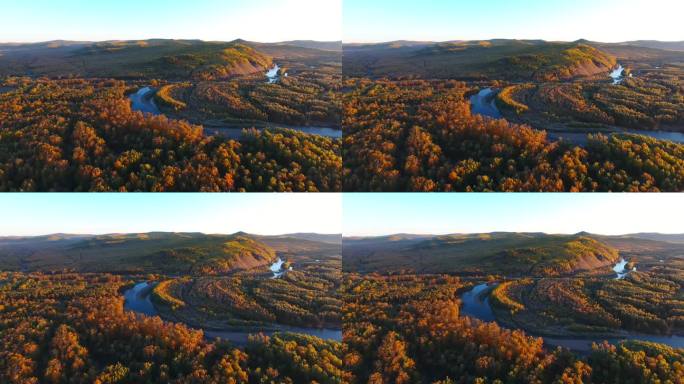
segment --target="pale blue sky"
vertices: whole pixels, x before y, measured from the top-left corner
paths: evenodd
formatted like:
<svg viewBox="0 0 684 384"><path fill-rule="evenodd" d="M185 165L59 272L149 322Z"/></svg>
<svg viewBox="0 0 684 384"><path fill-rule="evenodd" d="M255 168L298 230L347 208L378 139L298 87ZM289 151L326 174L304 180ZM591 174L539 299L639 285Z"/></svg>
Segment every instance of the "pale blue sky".
<svg viewBox="0 0 684 384"><path fill-rule="evenodd" d="M342 0L90 0L0 0L2 19L0 26L0 42L31 42L61 39L87 41L143 39L158 38L194 39L228 41L240 38L252 41L269 42L302 39L325 40L341 40L341 24Z"/></svg>
<svg viewBox="0 0 684 384"><path fill-rule="evenodd" d="M556 194L552 193L532 194L483 194L469 193L433 194L427 193L259 194L14 194L0 194L0 210L3 218L0 222L0 236L21 235L39 235L53 233L83 233L96 234L126 232L131 233L157 231L220 233L245 232L270 235L297 232L342 233L348 236L384 235L398 233L436 234L505 231L526 231L554 233L575 233L581 231L604 234L619 234L642 232L684 233L681 219L684 215L684 194Z"/></svg>
<svg viewBox="0 0 684 384"><path fill-rule="evenodd" d="M684 14L684 1L679 0L453 0L344 0L343 7L344 42L373 42L399 40L427 40L432 41L469 40L501 38L536 39L573 41L582 38L598 41L611 42L644 39L669 40L684 40L684 30L681 19Z"/></svg>
<svg viewBox="0 0 684 384"><path fill-rule="evenodd" d="M321 193L303 194L260 194L256 193L242 194L176 194L172 193L116 194L73 193L69 194L7 194L0 194L0 211L2 215L0 222L0 236L21 235L41 235L55 233L90 234L119 233L134 233L155 231L221 233L232 233L240 231L256 234L270 235L299 232L341 233L341 195Z"/></svg>
<svg viewBox="0 0 684 384"><path fill-rule="evenodd" d="M595 193L573 194L538 193L534 194L516 193L467 194L461 193L444 194L416 193L374 194L344 194L343 199L344 236L371 236L401 233L426 234L473 233L500 231L523 232L576 233L582 231L610 235L643 232L684 233L681 219L684 215L684 194L607 194Z"/></svg>

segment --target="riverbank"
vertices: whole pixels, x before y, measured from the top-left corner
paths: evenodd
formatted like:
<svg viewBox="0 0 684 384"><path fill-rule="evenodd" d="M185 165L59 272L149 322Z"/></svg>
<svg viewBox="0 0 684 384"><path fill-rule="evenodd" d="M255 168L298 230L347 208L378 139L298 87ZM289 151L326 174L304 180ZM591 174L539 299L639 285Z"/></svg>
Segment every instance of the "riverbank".
<svg viewBox="0 0 684 384"><path fill-rule="evenodd" d="M156 90L150 87L143 87L136 92L129 95L129 98L131 102L131 107L134 111L138 111L155 115L162 114L155 102L154 97Z"/></svg>
<svg viewBox="0 0 684 384"><path fill-rule="evenodd" d="M308 134L332 138L337 139L342 137L342 130L334 127L314 126L294 126L283 124L279 124L264 122L236 123L226 124L219 121L204 121L201 125L203 126L205 135L212 135L224 137L230 139L239 140L244 138L244 130L253 128L261 131L271 129L289 129ZM162 114L154 99L156 90L150 87L143 87L128 96L133 110L154 115L158 115Z"/></svg>
<svg viewBox="0 0 684 384"><path fill-rule="evenodd" d="M155 283L146 281L135 284L132 288L127 289L123 292L124 300L124 309L148 316L158 316L168 321L180 322L192 328L202 330L206 339L213 339L220 338L224 340L228 340L236 344L241 345L246 344L250 335L259 334L271 335L277 333L298 333L318 337L324 339L342 341L342 331L338 329L297 327L279 324L257 325L248 327L240 326L242 327L221 328L196 324L178 319L169 319L169 316L162 316L151 300L151 293Z"/></svg>
<svg viewBox="0 0 684 384"><path fill-rule="evenodd" d="M587 135L592 134L602 134L608 136L619 134L630 134L646 136L661 140L684 144L684 133L677 131L647 130L641 130L629 129L616 126L586 127L568 128L567 124L554 124L541 121L535 121L532 117L520 122L536 127L544 125L544 129L536 128L535 129L546 131L548 139L552 141L557 141L562 140L577 145L583 146L587 144L588 140ZM471 110L473 114L478 114L485 117L495 119L506 118L501 112L496 104L496 100L497 90L493 88L483 88L478 93L473 95L469 98L471 105Z"/></svg>
<svg viewBox="0 0 684 384"><path fill-rule="evenodd" d="M668 345L677 348L684 348L684 335L653 335L623 330L614 330L610 332L585 335L571 334L559 328L555 328L555 333L538 328L533 331L525 327L519 326L508 310L493 307L489 300L489 295L498 283L482 283L474 286L470 289L463 292L460 296L461 302L460 316L468 316L486 322L494 322L503 328L512 329L522 329L531 336L543 338L546 345L552 348L559 347L564 347L577 352L585 353L591 351L592 344L607 341L613 344L629 340L649 341Z"/></svg>
<svg viewBox="0 0 684 384"><path fill-rule="evenodd" d="M496 105L496 98L498 91L492 88L483 88L478 93L473 95L469 98L471 105L471 109L472 113L495 119L504 118Z"/></svg>
<svg viewBox="0 0 684 384"><path fill-rule="evenodd" d="M215 135L231 139L239 140L244 138L244 129L256 129L260 131L266 130L283 129L289 129L308 134L336 139L342 138L342 130L337 128L323 127L293 126L266 123L256 124L234 125L216 125L211 123L207 124L203 124L205 134L210 135Z"/></svg>

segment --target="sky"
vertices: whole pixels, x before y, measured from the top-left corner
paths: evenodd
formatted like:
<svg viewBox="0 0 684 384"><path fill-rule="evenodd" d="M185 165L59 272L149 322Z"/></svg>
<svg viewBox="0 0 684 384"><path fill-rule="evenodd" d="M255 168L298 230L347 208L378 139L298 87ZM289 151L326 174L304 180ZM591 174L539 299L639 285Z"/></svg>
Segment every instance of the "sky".
<svg viewBox="0 0 684 384"><path fill-rule="evenodd" d="M169 232L193 232L229 234L241 231L253 234L272 235L301 232L313 232L325 234L341 233L341 195L321 193L301 194L274 193L224 194L205 194L201 193L185 194L164 193L126 194L99 194L89 193L53 194L7 193L0 195L0 211L2 215L0 222L0 236L28 236L58 233L81 234L138 233L158 231Z"/></svg>
<svg viewBox="0 0 684 384"><path fill-rule="evenodd" d="M639 232L684 233L681 219L684 215L684 194L634 194L478 193L313 193L289 194L285 193L213 194L134 194L54 194L0 193L0 236L28 236L58 233L85 234L136 233L156 231L218 233L228 234L242 231L253 234L274 235L299 232L342 233L346 236L375 236L399 233L426 234L477 233L499 231L522 232L571 233L583 231L599 234L616 235Z"/></svg>
<svg viewBox="0 0 684 384"><path fill-rule="evenodd" d="M515 232L537 232L569 234L585 231L596 234L617 235L640 232L684 233L681 219L684 215L684 194L637 194L633 193L617 194L588 193L578 194L543 193L530 194L522 193L407 193L391 194L374 193L370 194L343 194L343 232L345 236L378 236L401 233L420 234L481 233L498 231Z"/></svg>
<svg viewBox="0 0 684 384"><path fill-rule="evenodd" d="M343 7L344 42L378 42L398 40L438 41L459 40L474 40L498 38L537 39L560 41L573 41L582 38L594 41L609 42L619 42L633 40L653 40L676 41L684 40L684 30L681 19L684 14L684 1L679 0L444 0L344 0Z"/></svg>
<svg viewBox="0 0 684 384"><path fill-rule="evenodd" d="M195 39L218 41L230 41L238 38L260 42L273 42L302 39L307 40L332 41L341 40L342 33L341 24L342 0L137 0L1 0L0 5L2 20L0 27L0 42L34 42L56 40L98 41L109 40L132 40L156 38Z"/></svg>

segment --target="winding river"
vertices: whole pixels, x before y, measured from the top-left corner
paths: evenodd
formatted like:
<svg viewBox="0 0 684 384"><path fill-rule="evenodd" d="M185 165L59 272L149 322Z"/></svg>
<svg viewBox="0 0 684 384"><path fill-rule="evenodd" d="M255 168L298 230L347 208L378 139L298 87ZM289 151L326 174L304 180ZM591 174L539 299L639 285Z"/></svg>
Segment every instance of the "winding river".
<svg viewBox="0 0 684 384"><path fill-rule="evenodd" d="M342 130L333 128L325 127L297 126L276 125L268 128L261 127L257 127L258 130L281 128L290 129L309 134L333 138L342 138ZM243 131L244 127L218 126L208 126L204 125L204 133L212 135L217 135L231 139L239 140L239 139L243 138Z"/></svg>
<svg viewBox="0 0 684 384"><path fill-rule="evenodd" d="M285 332L305 334L325 339L341 341L342 337L342 331L337 329L314 328L298 327L277 324L273 324L269 330L259 331L239 331L203 328L199 328L204 332L205 338L210 339L220 338L224 340L228 340L235 344L242 345L247 343L249 335L257 333L262 333L266 335L271 335L278 332ZM140 282L124 292L124 309L149 316L159 316L158 312L150 299L153 283L147 282Z"/></svg>
<svg viewBox="0 0 684 384"><path fill-rule="evenodd" d="M624 77L624 69L622 65L618 64L618 67L611 72L609 76L613 79L613 84L618 85L616 84L620 84L623 81Z"/></svg>
<svg viewBox="0 0 684 384"><path fill-rule="evenodd" d="M274 64L274 67L269 70L266 74L267 79L267 83L272 84L277 83L279 80L279 72L280 68L278 64Z"/></svg>
<svg viewBox="0 0 684 384"><path fill-rule="evenodd" d="M286 261L285 261L280 258L278 258L269 268L273 274L272 278L276 279L281 277L282 276L288 271L292 271L293 267L291 266L287 269L283 269L283 265L284 265Z"/></svg>
<svg viewBox="0 0 684 384"><path fill-rule="evenodd" d="M470 97L471 109L473 113L488 117L498 119L503 117L496 105L496 96L497 94L495 90L491 88L483 88L476 94Z"/></svg>
<svg viewBox="0 0 684 384"><path fill-rule="evenodd" d="M491 322L496 320L495 316L489 303L489 289L494 287L496 285L490 285L485 283L477 285L464 293L461 296L462 305L460 311L461 314L477 318L484 321Z"/></svg>
<svg viewBox="0 0 684 384"><path fill-rule="evenodd" d="M159 115L161 113L154 100L154 96L156 91L150 87L143 87L136 92L130 95L129 98L131 101L131 106L134 111L140 111L145 113L149 113L155 115Z"/></svg>
<svg viewBox="0 0 684 384"><path fill-rule="evenodd" d="M591 347L592 343L600 343L605 340L613 344L630 339L633 340L650 341L664 344L678 348L684 348L684 336L672 335L673 336L659 335L651 335L640 333L626 331L626 335L622 337L611 337L607 338L595 337L549 337L540 335L536 335L532 332L525 330L527 334L543 338L546 345L552 348L559 346L583 353L591 351ZM496 321L494 313L489 302L487 290L496 286L484 283L477 285L471 289L461 294L462 306L460 312L463 315L472 317L487 322ZM504 328L502 324L498 324Z"/></svg>
<svg viewBox="0 0 684 384"><path fill-rule="evenodd" d="M146 113L154 115L158 115L162 114L154 100L154 95L156 90L150 87L144 87L129 96L132 110ZM328 127L302 126L292 126L279 124L275 124L270 127L255 127L260 130L272 128L283 128L290 129L309 134L333 138L342 138L342 130ZM243 138L243 129L247 127L238 126L210 125L204 124L204 131L206 135L217 135L231 139L239 140Z"/></svg>
<svg viewBox="0 0 684 384"><path fill-rule="evenodd" d="M621 258L619 262L613 267L613 271L617 274L616 279L623 279L627 276L633 271L634 271L638 270L637 269L635 265L631 270L626 268L628 263L624 258Z"/></svg>
<svg viewBox="0 0 684 384"><path fill-rule="evenodd" d="M557 141L561 139L577 145L587 145L587 134L599 132L605 135L611 135L625 133L642 135L651 137L661 140L666 140L679 143L684 143L684 133L680 132L666 131L634 130L635 129L616 129L611 131L605 130L589 131L585 132L568 130L547 130L547 137L552 141ZM475 95L470 97L471 109L474 114L478 114L490 118L502 118L502 115L495 102L496 90L489 88L484 88Z"/></svg>

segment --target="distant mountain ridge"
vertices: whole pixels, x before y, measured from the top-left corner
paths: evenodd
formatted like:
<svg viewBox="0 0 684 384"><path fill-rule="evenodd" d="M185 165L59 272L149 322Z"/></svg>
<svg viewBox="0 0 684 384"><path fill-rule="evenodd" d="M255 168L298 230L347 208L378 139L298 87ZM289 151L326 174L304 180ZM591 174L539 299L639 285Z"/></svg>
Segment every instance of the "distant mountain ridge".
<svg viewBox="0 0 684 384"><path fill-rule="evenodd" d="M273 44L280 45L287 45L305 48L314 49L333 51L342 51L342 41L326 41L304 40L293 40L291 41L286 41L275 43Z"/></svg>
<svg viewBox="0 0 684 384"><path fill-rule="evenodd" d="M0 236L0 241L7 240L32 240L47 239L51 238L56 239L85 238L89 238L115 236L142 236L140 235L155 236L181 235L190 236L250 236L273 237L287 237L310 240L317 238L320 240L334 241L342 238L342 234L324 234L312 232L291 233L287 233L279 235L257 235L242 231L231 233L215 233L193 232L152 231L150 232L131 233L125 232L118 232L99 234L56 233L50 233L42 235L22 235Z"/></svg>
<svg viewBox="0 0 684 384"><path fill-rule="evenodd" d="M0 75L59 76L131 78L157 78L170 79L219 80L241 75L264 72L273 65L273 54L281 54L310 57L318 55L329 56L341 53L341 42L295 41L272 43L249 42L241 39L225 42L195 40L149 39L147 40L115 40L95 42L58 40L36 43L8 43L0 44Z"/></svg>
<svg viewBox="0 0 684 384"><path fill-rule="evenodd" d="M440 42L418 41L395 41L375 43L344 43L343 48L343 71L346 76L405 78L417 77L422 78L473 80L550 81L565 81L575 79L591 79L605 77L617 64L617 60L627 60L635 58L656 62L684 59L684 42L666 42L638 41L619 43L602 43L581 39L571 42L536 40L492 39L488 40L457 40Z"/></svg>
<svg viewBox="0 0 684 384"><path fill-rule="evenodd" d="M501 235L505 236L514 234L528 236L549 236L553 235L564 236L592 236L615 237L630 237L651 239L653 237L671 238L676 239L680 238L684 239L684 233L680 234L667 234L656 232L648 232L630 233L619 235L601 235L585 231L581 231L573 234L561 234L542 232L522 232L500 231L492 231L494 232L472 233L459 233L459 232L444 234L422 234L400 233L384 235L366 236L343 236L343 240L356 241L383 239L401 238L412 239L419 238L423 239L428 238L433 238L445 236L477 236L490 235L494 236Z"/></svg>
<svg viewBox="0 0 684 384"><path fill-rule="evenodd" d="M617 64L614 56L594 46L579 42L551 42L540 40L493 39L489 40L435 42L406 42L402 41L361 45L344 45L343 70L345 74L351 76L444 78L484 80L491 79L503 79L515 81L562 81L577 78L588 78L609 72Z"/></svg>
<svg viewBox="0 0 684 384"><path fill-rule="evenodd" d="M661 241L675 243L680 243L684 244L684 234L673 234L651 233L635 233L623 235L623 237L627 237L645 239L657 241Z"/></svg>
<svg viewBox="0 0 684 384"><path fill-rule="evenodd" d="M684 41L637 40L609 43L594 41L582 38L571 41L558 41L539 39L515 39L496 38L481 40L464 40L460 39L440 41L422 40L395 40L383 42L343 42L343 47L386 46L392 45L397 46L421 46L456 43L467 43L488 41L491 42L507 42L516 41L541 44L544 43L566 43L570 42L588 44L603 44L626 45L641 46L649 48L666 49L663 47L669 47L672 49L684 47Z"/></svg>
<svg viewBox="0 0 684 384"><path fill-rule="evenodd" d="M319 242L327 243L332 244L342 244L342 234L329 234L307 233L293 233L289 234L284 234L277 237L293 238L303 240Z"/></svg>
<svg viewBox="0 0 684 384"><path fill-rule="evenodd" d="M618 246L651 246L664 243L663 238L684 242L684 235L670 235L648 234L613 236L596 235L585 232L573 234L547 234L539 232L522 233L510 232L438 235L392 235L372 237L344 237L343 242L343 269L348 272L371 273L396 273L400 272L476 274L481 275L503 273L509 276L562 276L601 269L607 271L619 258Z"/></svg>
<svg viewBox="0 0 684 384"><path fill-rule="evenodd" d="M293 247L313 252L319 249L338 254L333 245L286 236L260 236L239 232L232 234L209 234L185 232L150 232L95 235L56 234L30 237L0 237L0 270L50 271L68 269L84 272L151 273L179 273L208 275L221 274L268 265L276 259L276 252L286 252ZM331 239L336 235L305 234L310 238Z"/></svg>
<svg viewBox="0 0 684 384"><path fill-rule="evenodd" d="M617 44L651 48L665 50L680 51L684 51L684 41L668 41L646 40L639 40L635 41L630 41Z"/></svg>
<svg viewBox="0 0 684 384"><path fill-rule="evenodd" d="M177 78L202 80L223 79L238 75L264 71L272 64L272 58L239 41L222 43L191 40L150 39L144 40L91 42L71 42L57 41L24 45L0 46L0 74L17 75L34 74L52 76L72 76L134 78L151 77L173 79Z"/></svg>
<svg viewBox="0 0 684 384"><path fill-rule="evenodd" d="M112 44L126 42L156 42L160 43L174 41L182 42L207 43L233 43L275 45L288 45L306 48L336 50L341 49L343 44L342 41L294 40L269 43L263 43L254 41L250 41L238 38L233 40L221 41L194 39L176 39L152 38L150 39L124 40L111 40L91 41L85 40L81 41L77 40L62 40L60 39L36 42L0 42L0 48L5 47L48 47L55 48L71 46L79 46L100 44L101 45Z"/></svg>

